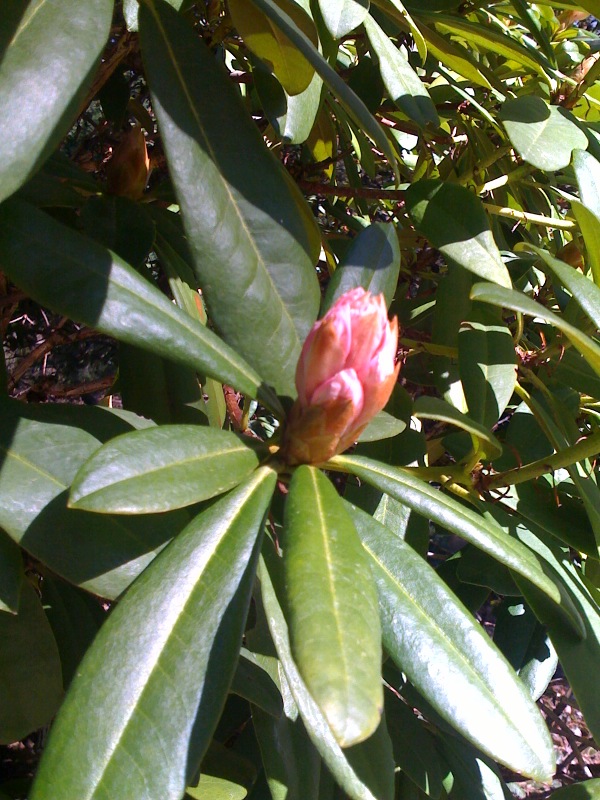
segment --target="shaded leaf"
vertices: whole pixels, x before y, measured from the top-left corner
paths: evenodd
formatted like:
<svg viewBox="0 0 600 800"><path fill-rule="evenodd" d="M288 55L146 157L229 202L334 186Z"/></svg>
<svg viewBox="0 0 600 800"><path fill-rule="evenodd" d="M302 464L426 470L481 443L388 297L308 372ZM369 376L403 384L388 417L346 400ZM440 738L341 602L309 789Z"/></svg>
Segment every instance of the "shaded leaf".
<svg viewBox="0 0 600 800"><path fill-rule="evenodd" d="M495 436L481 424L474 421L443 400L430 396L422 395L415 400L413 412L417 418L439 420L455 425L467 431L477 442L477 446L492 460L500 455L502 451L502 446Z"/></svg>
<svg viewBox="0 0 600 800"><path fill-rule="evenodd" d="M22 582L24 575L23 564L20 549L0 527L0 613L5 612L16 614L18 609Z"/></svg>
<svg viewBox="0 0 600 800"><path fill-rule="evenodd" d="M334 39L340 39L354 30L364 21L368 14L370 4L368 0L319 0L319 8L325 24L329 32Z"/></svg>
<svg viewBox="0 0 600 800"><path fill-rule="evenodd" d="M57 146L67 133L92 82L95 70L109 34L113 8L113 0L90 0L82 4L76 0L43 0L33 3L28 0L12 0L13 12L9 20L14 23L14 30L6 30L6 45L0 55L0 201L9 196L24 183ZM40 64L52 80L51 91L40 75Z"/></svg>
<svg viewBox="0 0 600 800"><path fill-rule="evenodd" d="M260 543L262 523L275 483L275 473L266 468L197 517L140 577L103 626L71 686L71 690L54 725L31 795L31 800L85 800L109 796L115 799L179 800L208 745L220 715L238 657ZM95 713L100 704L105 711L101 716Z"/></svg>
<svg viewBox="0 0 600 800"><path fill-rule="evenodd" d="M302 343L317 315L320 289L313 267L319 238L315 224L297 187L268 150L233 84L186 21L162 0L146 0L140 8L140 36L153 102L181 209L196 272L212 321L225 340L262 373L265 380L283 394L294 395L294 371ZM230 158L242 148L245 156L242 160ZM244 295L253 302L239 302Z"/></svg>

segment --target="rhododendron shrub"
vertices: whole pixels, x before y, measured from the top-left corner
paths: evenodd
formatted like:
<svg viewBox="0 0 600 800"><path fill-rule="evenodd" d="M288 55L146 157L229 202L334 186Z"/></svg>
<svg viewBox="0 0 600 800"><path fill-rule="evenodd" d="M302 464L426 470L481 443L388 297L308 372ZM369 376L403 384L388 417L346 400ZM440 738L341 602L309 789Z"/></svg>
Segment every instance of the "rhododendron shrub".
<svg viewBox="0 0 600 800"><path fill-rule="evenodd" d="M0 727L2 800L243 800L399 800L509 797L508 782L550 782L557 764L548 725L538 706L559 665L585 718L576 758L561 763L561 781L600 732L597 678L600 662L600 502L597 455L600 450L600 175L597 35L586 14L598 4L372 0L10 0L0 14L0 391ZM560 800L597 795L597 783L561 788ZM79 362L77 376L60 373L60 354L69 351ZM114 354L112 365L91 357L100 342Z"/></svg>

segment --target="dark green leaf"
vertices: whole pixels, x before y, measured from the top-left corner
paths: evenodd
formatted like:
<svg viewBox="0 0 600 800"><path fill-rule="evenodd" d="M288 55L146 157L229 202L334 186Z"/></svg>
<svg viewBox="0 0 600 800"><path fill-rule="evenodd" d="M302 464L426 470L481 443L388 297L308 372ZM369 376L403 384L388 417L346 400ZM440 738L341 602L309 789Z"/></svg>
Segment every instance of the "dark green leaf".
<svg viewBox="0 0 600 800"><path fill-rule="evenodd" d="M277 401L265 387L261 388L261 379L237 354L214 334L177 308L157 289L113 253L60 224L44 213L22 202L4 203L0 210L0 268L32 298L46 306L128 343L138 345L153 352L218 378L253 396L264 394L267 405L277 406Z"/></svg>
<svg viewBox="0 0 600 800"><path fill-rule="evenodd" d="M89 511L126 514L152 513L184 507L221 494L241 482L259 465L259 452L248 445L244 439L229 432L201 426L187 425L170 425L132 432L116 438L107 443L86 462L74 478L70 495L70 506Z"/></svg>
<svg viewBox="0 0 600 800"><path fill-rule="evenodd" d="M62 681L60 661L55 639L37 594L29 582L25 580L22 587L18 614L0 613L0 685L2 689L0 707L0 743L7 744L20 740L33 731L49 723L57 710L62 697Z"/></svg>
<svg viewBox="0 0 600 800"><path fill-rule="evenodd" d="M71 686L71 690L54 725L31 795L31 800L87 800L109 796L117 800L180 800L205 751L220 716L238 656L260 543L263 520L277 477L266 467L206 511L198 516L140 577L103 626Z"/></svg>
<svg viewBox="0 0 600 800"><path fill-rule="evenodd" d="M66 508L67 491L77 471L102 442L139 426L153 424L125 412L114 413L99 407L56 405L29 405L5 400L0 410L0 524L13 539L40 561L71 582L104 597L117 598L163 547L190 519L184 511L144 517L116 517L99 515Z"/></svg>
<svg viewBox="0 0 600 800"><path fill-rule="evenodd" d="M154 243L155 233L154 222L144 206L125 197L104 195L90 197L81 211L81 219L85 233L97 242L111 250L130 265L139 268L144 264Z"/></svg>
<svg viewBox="0 0 600 800"><path fill-rule="evenodd" d="M400 669L443 718L480 749L515 771L543 780L552 775L554 762L552 744L544 722L519 680L484 631L451 594L432 568L405 543L359 509L353 509L352 516L364 546L371 559L371 566L378 590L384 645Z"/></svg>
<svg viewBox="0 0 600 800"><path fill-rule="evenodd" d="M0 527L0 612L17 613L18 608L22 582L24 575L23 564L20 549Z"/></svg>
<svg viewBox="0 0 600 800"><path fill-rule="evenodd" d="M153 101L182 211L195 268L212 320L226 341L264 374L265 380L283 394L294 395L294 372L300 348L317 315L319 299L318 282L314 271L316 226L298 190L266 148L234 85L190 26L162 0L147 0L140 9L140 34ZM230 157L242 149L245 155L242 160Z"/></svg>
<svg viewBox="0 0 600 800"><path fill-rule="evenodd" d="M378 727L383 703L380 673L381 657L377 602L368 567L352 522L332 484L320 471L312 467L300 466L294 473L286 502L283 546L288 619L293 657L308 689L322 711L339 743L346 747L367 739Z"/></svg>
<svg viewBox="0 0 600 800"><path fill-rule="evenodd" d="M493 434L485 427L459 411L451 405L443 400L432 396L422 395L414 403L414 415L418 418L440 420L457 426L467 431L473 439L477 441L477 446L492 460L501 454L502 446Z"/></svg>
<svg viewBox="0 0 600 800"><path fill-rule="evenodd" d="M82 3L77 0L43 0L33 3L28 0L12 0L13 12L9 18L15 29L5 28L0 57L0 200L4 200L29 178L66 135L90 86L109 33L113 8L113 0L92 0ZM43 75L52 75L52 86L48 85Z"/></svg>
<svg viewBox="0 0 600 800"><path fill-rule="evenodd" d="M478 276L508 288L512 285L507 269L503 263L489 226L488 220L480 200L471 191L459 185L435 180L420 180L410 186L406 194L407 208L418 230L449 259ZM455 213L460 207L460 217Z"/></svg>
<svg viewBox="0 0 600 800"><path fill-rule="evenodd" d="M341 295L354 288L361 287L375 295L383 292L388 308L393 300L397 285L400 267L400 250L397 235L394 226L382 223L373 223L364 229L353 241L351 248L335 271L329 283L322 307L323 314Z"/></svg>
<svg viewBox="0 0 600 800"><path fill-rule="evenodd" d="M236 671L233 678L230 691L245 699L273 717L280 718L283 712L283 704L281 694L277 686L269 674L260 664L254 654L245 648L242 648Z"/></svg>

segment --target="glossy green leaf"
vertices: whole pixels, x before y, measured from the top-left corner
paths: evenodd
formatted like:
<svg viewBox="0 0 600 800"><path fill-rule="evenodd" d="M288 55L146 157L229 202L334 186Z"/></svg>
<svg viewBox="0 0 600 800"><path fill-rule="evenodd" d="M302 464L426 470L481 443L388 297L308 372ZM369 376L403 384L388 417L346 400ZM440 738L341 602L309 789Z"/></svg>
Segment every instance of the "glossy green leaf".
<svg viewBox="0 0 600 800"><path fill-rule="evenodd" d="M518 678L478 623L453 596L432 568L405 543L359 509L353 509L352 516L364 546L372 559L371 565L378 592L385 648L408 678L443 718L478 748L515 771L542 780L552 775L554 764L552 744L544 722Z"/></svg>
<svg viewBox="0 0 600 800"><path fill-rule="evenodd" d="M448 766L449 774L445 777L444 786L448 794L449 800L506 800L510 793L508 788L502 779L499 768L488 758L482 755L480 751L461 739L449 736L441 737L440 744L441 754Z"/></svg>
<svg viewBox="0 0 600 800"><path fill-rule="evenodd" d="M465 187L432 179L418 181L410 186L406 194L407 209L417 228L444 256L478 276L508 288L513 285L493 238L486 215L480 200ZM460 216L455 215L458 207L461 211Z"/></svg>
<svg viewBox="0 0 600 800"><path fill-rule="evenodd" d="M14 25L14 30L6 30L7 44L0 57L0 200L4 200L24 183L56 147L67 133L91 84L109 33L113 9L113 0L92 0L82 3L77 0L12 0L14 12L9 19ZM51 91L40 74L41 64L45 73L52 76Z"/></svg>
<svg viewBox="0 0 600 800"><path fill-rule="evenodd" d="M598 800L600 797L600 778L593 778L593 779L582 781L572 785L564 786L552 792L553 800Z"/></svg>
<svg viewBox="0 0 600 800"><path fill-rule="evenodd" d="M320 471L312 467L301 466L294 472L286 503L283 546L288 618L293 657L308 689L322 711L339 743L346 748L366 739L378 728L383 702L383 695L380 674L381 656L376 597L372 585L368 566L352 523L332 484Z"/></svg>
<svg viewBox="0 0 600 800"><path fill-rule="evenodd" d="M127 343L133 344L213 376L252 396L264 395L266 405L277 408L277 401L266 387L261 388L261 380L251 367L216 335L177 308L156 288L110 251L60 224L46 214L23 202L11 201L0 207L0 268L32 298L41 304Z"/></svg>
<svg viewBox="0 0 600 800"><path fill-rule="evenodd" d="M435 127L439 126L439 118L435 107L425 87L413 69L403 51L394 44L369 14L364 21L364 27L371 45L379 61L379 67L384 84L388 94L394 103L414 122L423 128L429 123Z"/></svg>
<svg viewBox="0 0 600 800"><path fill-rule="evenodd" d="M266 561L260 560L259 571L262 598L270 631L292 694L305 724L307 733L338 784L352 800L394 800L393 761L389 764L387 754L380 748L372 754L371 763L366 765L366 771L361 772L350 763L347 750L342 750L321 711L304 683L291 652L288 627L278 595L280 579L272 562L267 570Z"/></svg>
<svg viewBox="0 0 600 800"><path fill-rule="evenodd" d="M265 68L259 65L253 69L254 86L264 109L264 112L279 138L286 143L300 144L308 139L314 126L320 106L323 81L316 72L308 87L302 92L296 95L287 94L277 79Z"/></svg>
<svg viewBox="0 0 600 800"><path fill-rule="evenodd" d="M564 262L555 258L548 252L528 244L527 248L538 255L542 260L545 266L563 285L569 291L591 320L596 328L600 328L600 288L587 278L580 272Z"/></svg>
<svg viewBox="0 0 600 800"><path fill-rule="evenodd" d="M513 339L510 330L491 309L480 309L478 313L471 315L462 322L458 338L459 370L470 416L490 430L498 421L513 395L516 378L516 359Z"/></svg>
<svg viewBox="0 0 600 800"><path fill-rule="evenodd" d="M0 527L0 612L17 613L24 571L21 553L17 545Z"/></svg>
<svg viewBox="0 0 600 800"><path fill-rule="evenodd" d="M585 149L587 145L586 135L562 107L548 104L541 98L534 95L527 95L508 100L501 106L500 115L512 144L523 159L537 168L545 170L557 170L566 167L570 162L574 149Z"/></svg>
<svg viewBox="0 0 600 800"><path fill-rule="evenodd" d="M384 154L392 166L396 171L396 157L388 139L380 126L365 105L338 74L330 66L310 41L279 8L272 0L250 0L273 20L273 21L304 54L325 82L340 104L358 127L371 139Z"/></svg>
<svg viewBox="0 0 600 800"><path fill-rule="evenodd" d="M562 315L555 314L524 294L485 283L478 283L473 286L471 293L472 299L499 307L505 307L542 320L554 326L565 334L584 357L597 374L600 375L600 346L577 328L565 321ZM595 302L592 297L590 308L595 311ZM584 278L591 288L593 284Z"/></svg>
<svg viewBox="0 0 600 800"><path fill-rule="evenodd" d="M393 225L377 222L363 229L353 241L349 250L329 281L322 307L323 314L344 293L360 286L373 294L383 293L388 307L392 302L397 287L401 257L397 234Z"/></svg>
<svg viewBox="0 0 600 800"><path fill-rule="evenodd" d="M257 770L253 763L230 747L227 747L215 739L211 743L202 763L200 779L194 786L188 787L184 799L203 800L241 800L246 796L256 780Z"/></svg>
<svg viewBox="0 0 600 800"><path fill-rule="evenodd" d="M514 539L506 536L505 532L494 522L486 519L468 507L462 505L456 500L412 475L407 470L387 466L379 462L360 456L336 456L328 462L328 467L353 474L403 503L413 510L454 533L482 550L534 583L554 602L560 603L560 593L552 581L547 578L533 554Z"/></svg>
<svg viewBox="0 0 600 800"><path fill-rule="evenodd" d="M319 0L319 8L325 24L329 32L334 39L340 39L353 31L364 21L368 14L370 4L368 0Z"/></svg>
<svg viewBox="0 0 600 800"><path fill-rule="evenodd" d="M194 800L243 800L248 794L247 788L233 781L211 775L201 774L200 779L197 785L193 787L188 787L184 800L191 798Z"/></svg>
<svg viewBox="0 0 600 800"><path fill-rule="evenodd" d="M89 198L83 208L80 216L84 232L95 241L114 252L130 265L139 268L144 264L154 244L155 234L155 226L151 216L143 205L124 197L106 195L102 196L96 195Z"/></svg>
<svg viewBox="0 0 600 800"><path fill-rule="evenodd" d="M51 721L62 699L62 680L60 660L55 640L40 600L28 580L24 580L20 598L18 615L0 613L0 688L0 743L9 744L19 740Z"/></svg>
<svg viewBox="0 0 600 800"><path fill-rule="evenodd" d="M164 546L189 520L187 512L179 511L166 514L140 517L104 516L66 508L68 489L77 471L102 443L117 435L151 423L124 412L114 413L99 407L56 405L30 405L5 400L0 409L0 524L12 538L37 559L67 580L101 596L111 598L118 597Z"/></svg>
<svg viewBox="0 0 600 800"><path fill-rule="evenodd" d="M381 411L370 422L359 438L359 442L371 442L394 437L406 430L407 424L402 420L398 419L385 411Z"/></svg>
<svg viewBox="0 0 600 800"><path fill-rule="evenodd" d="M562 619L554 613L546 598L534 587L516 577L525 598L542 624L546 626L552 642L557 652L560 663L574 692L591 733L596 739L600 737L600 710L597 700L597 683L594 666L600 657L600 597L594 596L582 580L579 569L572 564L568 551L556 546L550 541L544 541L530 531L519 530L519 537L524 543L543 556L559 574L572 602L579 613L584 625L585 637L575 637L566 627Z"/></svg>
<svg viewBox="0 0 600 800"><path fill-rule="evenodd" d="M138 0L123 0L123 14L127 27L129 31L138 32L138 18L139 4ZM179 11L190 5L190 0L165 0L174 8Z"/></svg>
<svg viewBox="0 0 600 800"><path fill-rule="evenodd" d="M315 73L314 67L308 62L300 50L294 46L286 36L259 10L248 0L228 0L228 9L234 24L247 47L270 68L288 94L297 95L307 89ZM316 47L318 40L314 22L301 6L292 0L274 0L277 4L290 18L293 22Z"/></svg>
<svg viewBox="0 0 600 800"><path fill-rule="evenodd" d="M208 499L224 492L241 482L259 465L259 453L241 438L229 432L206 427L189 425L167 425L129 433L108 442L87 461L75 476L70 493L70 507L105 513L135 514L160 512L183 507Z"/></svg>
<svg viewBox="0 0 600 800"><path fill-rule="evenodd" d="M502 446L495 436L485 427L459 411L447 402L432 396L422 395L415 400L413 412L416 417L422 419L432 419L455 425L466 431L476 440L480 449L492 460L501 454Z"/></svg>
<svg viewBox="0 0 600 800"><path fill-rule="evenodd" d="M577 181L581 203L595 216L600 218L600 162L590 153L583 149L575 149L573 153L573 167Z"/></svg>
<svg viewBox="0 0 600 800"><path fill-rule="evenodd" d="M207 747L220 715L238 657L261 538L263 520L276 480L275 473L267 467L198 516L140 577L103 626L71 686L71 690L54 725L31 795L31 800L88 800L109 796L121 800L180 800ZM105 710L101 716L96 713L99 706Z"/></svg>
<svg viewBox="0 0 600 800"><path fill-rule="evenodd" d="M423 36L417 24L411 17L401 0L374 0L374 5L379 6L384 13L396 21L403 30L408 30L413 38L422 63L424 63L427 57L427 45Z"/></svg>
<svg viewBox="0 0 600 800"><path fill-rule="evenodd" d="M316 232L314 219L301 209L306 204L296 187L266 148L234 85L187 22L162 0L146 0L140 8L140 35L153 102L178 197L197 276L213 322L223 338L283 394L294 395L294 371L302 343L316 317L319 303L318 282L314 271ZM240 148L246 154L243 160L230 159ZM253 302L240 302L244 296Z"/></svg>

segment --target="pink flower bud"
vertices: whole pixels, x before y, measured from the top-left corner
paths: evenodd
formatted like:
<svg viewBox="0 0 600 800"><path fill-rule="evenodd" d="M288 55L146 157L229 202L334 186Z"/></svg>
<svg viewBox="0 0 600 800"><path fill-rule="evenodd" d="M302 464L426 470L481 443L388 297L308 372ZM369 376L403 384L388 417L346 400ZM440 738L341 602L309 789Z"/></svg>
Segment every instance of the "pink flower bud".
<svg viewBox="0 0 600 800"><path fill-rule="evenodd" d="M304 343L296 371L297 400L291 410L283 437L282 454L289 464L318 464L345 450L357 439L371 419L386 405L397 379L399 365L395 365L398 336L397 318L389 322L383 295L373 296L361 287L345 293L313 327Z"/></svg>

